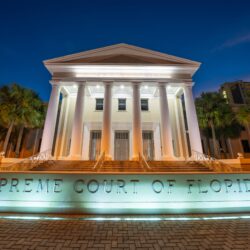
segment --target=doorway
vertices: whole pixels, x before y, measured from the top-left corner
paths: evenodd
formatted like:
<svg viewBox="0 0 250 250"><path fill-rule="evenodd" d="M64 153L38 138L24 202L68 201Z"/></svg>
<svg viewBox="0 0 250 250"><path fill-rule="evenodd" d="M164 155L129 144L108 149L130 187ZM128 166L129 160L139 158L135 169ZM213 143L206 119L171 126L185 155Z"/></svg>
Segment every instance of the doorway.
<svg viewBox="0 0 250 250"><path fill-rule="evenodd" d="M101 148L101 131L91 131L90 138L90 144L89 159L92 160L97 160L100 154Z"/></svg>
<svg viewBox="0 0 250 250"><path fill-rule="evenodd" d="M143 152L144 156L146 159L147 160L154 160L154 144L153 135L153 131L144 131L142 132L143 142Z"/></svg>
<svg viewBox="0 0 250 250"><path fill-rule="evenodd" d="M117 160L129 160L129 131L115 131L114 151L114 159Z"/></svg>

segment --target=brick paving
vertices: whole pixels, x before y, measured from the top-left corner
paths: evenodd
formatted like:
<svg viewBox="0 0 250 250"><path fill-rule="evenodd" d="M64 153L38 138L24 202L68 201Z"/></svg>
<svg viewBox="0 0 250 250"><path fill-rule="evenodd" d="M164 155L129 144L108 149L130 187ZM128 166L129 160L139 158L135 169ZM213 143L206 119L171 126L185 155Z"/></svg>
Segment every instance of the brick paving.
<svg viewBox="0 0 250 250"><path fill-rule="evenodd" d="M45 249L68 249L66 250L77 249L152 249L156 250L161 249L233 249L250 249L250 219L205 220L189 221L106 221L81 220L73 216L63 220L18 220L0 219L0 249L36 249L40 250Z"/></svg>

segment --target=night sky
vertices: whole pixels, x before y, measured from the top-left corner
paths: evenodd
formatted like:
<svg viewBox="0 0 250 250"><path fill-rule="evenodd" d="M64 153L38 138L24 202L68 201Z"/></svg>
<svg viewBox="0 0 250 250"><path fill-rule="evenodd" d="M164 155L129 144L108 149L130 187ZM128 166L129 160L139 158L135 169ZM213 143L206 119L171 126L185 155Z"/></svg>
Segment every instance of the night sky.
<svg viewBox="0 0 250 250"><path fill-rule="evenodd" d="M243 80L250 80L250 0L167 0L163 1L155 0L70 0L66 1L46 0L2 0L0 4L0 85L16 82L26 87L34 89L44 100L48 100L50 91L49 74L41 62L47 59L118 43L126 43L147 48L201 62L202 66L193 79L196 83L194 90L196 96L203 91L217 90L219 85L226 81Z"/></svg>

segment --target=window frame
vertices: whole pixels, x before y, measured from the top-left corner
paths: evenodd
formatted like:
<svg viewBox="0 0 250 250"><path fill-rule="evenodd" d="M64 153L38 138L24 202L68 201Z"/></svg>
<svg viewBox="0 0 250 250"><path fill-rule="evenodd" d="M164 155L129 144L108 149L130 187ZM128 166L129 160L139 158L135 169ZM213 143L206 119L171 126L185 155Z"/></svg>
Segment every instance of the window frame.
<svg viewBox="0 0 250 250"><path fill-rule="evenodd" d="M126 111L127 109L127 103L126 98L118 98L118 111ZM125 101L123 102L125 103L120 106L120 101ZM120 109L121 106L122 108L124 106L124 109Z"/></svg>
<svg viewBox="0 0 250 250"><path fill-rule="evenodd" d="M141 111L149 111L149 99L147 98L142 98L140 99ZM146 101L147 105L146 104L147 109L143 109L143 105L142 102L145 101Z"/></svg>
<svg viewBox="0 0 250 250"><path fill-rule="evenodd" d="M104 98L96 98L95 101L96 99L95 107L95 111L103 111L104 107ZM102 104L98 103L98 101L99 101L102 100Z"/></svg>

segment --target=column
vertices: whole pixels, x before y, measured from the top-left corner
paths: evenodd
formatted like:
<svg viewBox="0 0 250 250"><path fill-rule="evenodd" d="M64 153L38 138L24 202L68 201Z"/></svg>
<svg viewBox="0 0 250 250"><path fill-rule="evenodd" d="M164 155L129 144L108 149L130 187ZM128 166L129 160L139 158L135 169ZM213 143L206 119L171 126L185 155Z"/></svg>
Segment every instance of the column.
<svg viewBox="0 0 250 250"><path fill-rule="evenodd" d="M162 147L162 156L163 160L166 160L173 159L173 152L172 135L170 119L168 101L166 87L166 83L160 83L159 85L160 105L160 125L161 129Z"/></svg>
<svg viewBox="0 0 250 250"><path fill-rule="evenodd" d="M142 137L141 118L141 109L140 90L140 83L134 82L132 83L133 95L133 120L132 124L133 130L133 158L134 160L138 160L139 156L139 153L142 153Z"/></svg>
<svg viewBox="0 0 250 250"><path fill-rule="evenodd" d="M82 147L83 139L83 123L84 103L84 93L85 87L84 83L79 83L78 88L76 102L74 117L73 124L71 140L70 151L70 158L74 158L79 159L81 158Z"/></svg>
<svg viewBox="0 0 250 250"><path fill-rule="evenodd" d="M185 86L183 87L184 91L184 95L186 114L188 127L189 137L191 149L192 150L202 153L203 153L202 147L201 140L200 132L198 122L195 105L194 102L192 91L192 86Z"/></svg>
<svg viewBox="0 0 250 250"><path fill-rule="evenodd" d="M111 135L111 128L112 130L111 121L111 116L112 112L111 107L112 109L112 82L104 82L104 101L103 120L102 128L101 145L101 153L105 152L105 159L109 160L112 159L110 151Z"/></svg>
<svg viewBox="0 0 250 250"><path fill-rule="evenodd" d="M185 156L184 150L183 139L180 121L180 111L178 107L178 104L179 100L177 95L175 95L174 100L174 109L176 121L177 138L179 150L179 159L183 160L185 159L184 154Z"/></svg>
<svg viewBox="0 0 250 250"><path fill-rule="evenodd" d="M56 140L55 144L54 155L56 158L57 159L61 156L60 154L61 148L63 144L62 143L63 133L64 123L65 111L67 104L67 95L62 93L63 95L61 100L60 115L58 122L57 129Z"/></svg>
<svg viewBox="0 0 250 250"><path fill-rule="evenodd" d="M40 151L41 152L51 149L52 150L53 143L55 130L57 117L59 100L60 94L60 86L57 84L59 83L52 82L52 89L48 106L45 123L43 133Z"/></svg>

